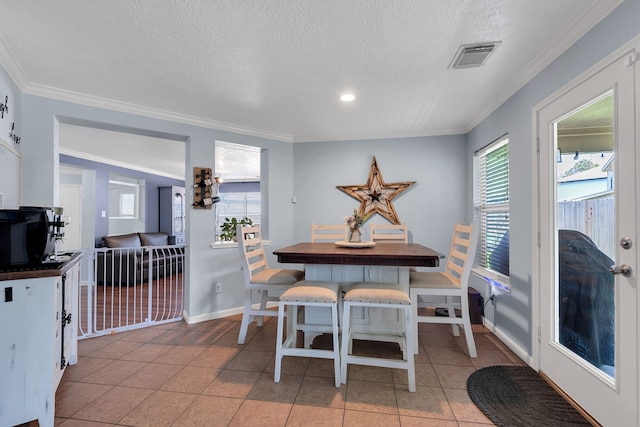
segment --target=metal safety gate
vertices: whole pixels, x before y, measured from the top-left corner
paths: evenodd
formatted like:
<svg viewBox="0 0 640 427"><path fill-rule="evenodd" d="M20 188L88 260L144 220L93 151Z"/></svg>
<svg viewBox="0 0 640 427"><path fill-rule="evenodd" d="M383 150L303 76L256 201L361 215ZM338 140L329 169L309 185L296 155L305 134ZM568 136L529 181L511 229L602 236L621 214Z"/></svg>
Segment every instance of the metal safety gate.
<svg viewBox="0 0 640 427"><path fill-rule="evenodd" d="M181 320L183 311L184 276L185 264L184 246L149 246L130 248L97 248L85 254L79 300L79 339L87 338Z"/></svg>

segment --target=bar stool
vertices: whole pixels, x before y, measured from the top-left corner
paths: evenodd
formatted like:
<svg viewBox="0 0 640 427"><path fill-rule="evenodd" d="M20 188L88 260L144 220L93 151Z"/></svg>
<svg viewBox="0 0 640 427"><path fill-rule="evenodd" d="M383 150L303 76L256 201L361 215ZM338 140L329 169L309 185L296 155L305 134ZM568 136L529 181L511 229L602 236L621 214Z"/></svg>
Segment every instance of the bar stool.
<svg viewBox="0 0 640 427"><path fill-rule="evenodd" d="M334 360L335 387L340 387L340 361L338 315L338 294L340 285L336 283L320 281L308 281L304 280L295 283L281 295L279 299L274 380L277 384L280 381L282 358L286 356L314 357ZM297 348L297 334L299 330L306 332L329 332L333 334L333 350L306 348ZM298 317L298 308L303 307L327 307L331 309L331 325L321 325L300 323ZM283 340L285 307L287 311L287 321L291 323L287 328L287 335Z"/></svg>
<svg viewBox="0 0 640 427"><path fill-rule="evenodd" d="M407 370L408 378L408 387L410 392L416 392L414 356L413 351L413 336L411 316L411 301L408 294L404 291L401 285L389 283L380 283L362 282L350 286L343 299L341 366L341 377L342 383L346 383L347 377L347 364L353 364L401 369ZM351 307L379 308L398 309L403 313L403 328L396 333L369 331L365 333L354 330L351 320ZM355 339L362 339L398 342L403 352L403 360L397 360L366 356L352 355L351 341Z"/></svg>

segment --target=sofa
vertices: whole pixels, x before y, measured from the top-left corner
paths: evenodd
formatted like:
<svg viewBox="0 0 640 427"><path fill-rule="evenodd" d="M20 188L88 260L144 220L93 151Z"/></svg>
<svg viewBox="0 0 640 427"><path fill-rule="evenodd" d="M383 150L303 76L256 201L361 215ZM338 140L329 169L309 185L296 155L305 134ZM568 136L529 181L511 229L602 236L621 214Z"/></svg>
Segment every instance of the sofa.
<svg viewBox="0 0 640 427"><path fill-rule="evenodd" d="M98 285L128 286L141 285L149 280L150 269L154 279L163 278L168 275L182 272L182 266L184 262L184 246L169 245L169 237L167 233L159 232L141 232L106 236L102 237L102 249L97 249L96 260L96 281Z"/></svg>

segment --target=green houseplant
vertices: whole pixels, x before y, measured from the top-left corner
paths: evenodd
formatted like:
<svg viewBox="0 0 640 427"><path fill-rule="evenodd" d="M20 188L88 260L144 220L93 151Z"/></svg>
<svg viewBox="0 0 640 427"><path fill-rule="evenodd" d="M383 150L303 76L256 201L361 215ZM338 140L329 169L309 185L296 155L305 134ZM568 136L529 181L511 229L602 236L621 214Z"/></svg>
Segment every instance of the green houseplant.
<svg viewBox="0 0 640 427"><path fill-rule="evenodd" d="M245 225L253 225L253 221L249 218L245 217L239 220L235 217L226 217L221 227L221 233L219 236L221 241L237 241L236 230L238 224Z"/></svg>

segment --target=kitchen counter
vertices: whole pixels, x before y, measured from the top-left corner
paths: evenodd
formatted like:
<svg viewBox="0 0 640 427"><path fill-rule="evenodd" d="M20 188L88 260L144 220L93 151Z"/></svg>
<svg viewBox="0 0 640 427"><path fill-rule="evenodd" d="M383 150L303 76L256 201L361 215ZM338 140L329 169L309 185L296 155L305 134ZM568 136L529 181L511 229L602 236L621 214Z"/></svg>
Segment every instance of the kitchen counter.
<svg viewBox="0 0 640 427"><path fill-rule="evenodd" d="M0 426L19 425L37 419L40 427L53 427L55 418L55 394L66 367L77 363L77 338L79 314L78 303L82 252L60 254L56 259L30 268L19 267L0 272L1 287L4 291L0 304L0 324L4 325L0 332Z"/></svg>
<svg viewBox="0 0 640 427"><path fill-rule="evenodd" d="M60 276L64 274L82 258L82 252L68 252L59 255L53 260L48 260L37 266L17 266L0 269L0 281L24 279L41 278Z"/></svg>

